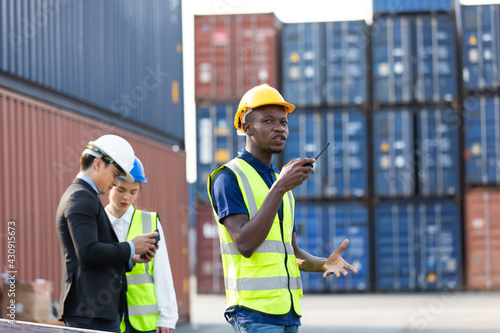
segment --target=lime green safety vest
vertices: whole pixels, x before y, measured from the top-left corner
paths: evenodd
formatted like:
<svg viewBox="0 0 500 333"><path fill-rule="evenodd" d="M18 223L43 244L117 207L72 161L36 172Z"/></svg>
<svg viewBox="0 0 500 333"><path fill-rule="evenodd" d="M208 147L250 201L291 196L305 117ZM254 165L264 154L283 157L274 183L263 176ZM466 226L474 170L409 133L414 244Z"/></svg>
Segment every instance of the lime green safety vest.
<svg viewBox="0 0 500 333"><path fill-rule="evenodd" d="M292 239L295 202L292 194L289 190L283 198L283 220L281 224L277 213L274 222L265 240L254 252L250 258L246 258L238 252L223 224L218 223L219 237L221 245L221 251L225 280L225 285L228 308L240 306L271 315L283 315L288 313L292 306L297 314L301 315L300 299L302 295L302 285L299 271L292 245ZM249 213L249 219L254 217L262 205L269 191L268 187L257 171L241 158L235 158L211 173L208 185L208 192L213 206L210 187L218 172L224 167L228 167L235 173L244 201ZM218 218L214 208L214 212L217 222Z"/></svg>
<svg viewBox="0 0 500 333"><path fill-rule="evenodd" d="M151 261L145 264L141 263L137 263L131 271L126 273L127 277L127 292L128 316L130 323L134 329L141 331L150 331L156 329L159 312L157 305L157 301L153 277L154 257ZM127 236L127 241L131 241L135 236L153 232L157 227L157 214L153 212L148 212L139 210L135 210ZM120 327L123 333L125 330L125 324L123 319Z"/></svg>

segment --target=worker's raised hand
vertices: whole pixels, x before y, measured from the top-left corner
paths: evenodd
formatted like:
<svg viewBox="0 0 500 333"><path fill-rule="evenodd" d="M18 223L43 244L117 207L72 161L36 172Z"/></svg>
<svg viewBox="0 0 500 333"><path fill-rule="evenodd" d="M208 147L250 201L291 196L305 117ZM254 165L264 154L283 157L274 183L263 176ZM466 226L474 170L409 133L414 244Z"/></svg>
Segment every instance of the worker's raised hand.
<svg viewBox="0 0 500 333"><path fill-rule="evenodd" d="M313 158L299 158L291 161L282 168L278 181L281 186L284 186L284 192L292 190L301 185L306 181L309 176L309 173L315 173L313 166L307 166L304 164L314 163L316 160Z"/></svg>
<svg viewBox="0 0 500 333"><path fill-rule="evenodd" d="M154 232L150 233L141 235L135 237L132 241L135 247L135 253L138 254L142 254L155 247L156 241L155 237L158 236L158 232Z"/></svg>
<svg viewBox="0 0 500 333"><path fill-rule="evenodd" d="M328 275L333 274L338 278L340 277L340 273L347 277L348 273L346 269L352 270L351 271L357 274L358 270L350 264L343 259L341 255L343 251L349 243L349 239L345 239L336 251L329 256L327 260L323 266L324 272L323 276L325 279Z"/></svg>

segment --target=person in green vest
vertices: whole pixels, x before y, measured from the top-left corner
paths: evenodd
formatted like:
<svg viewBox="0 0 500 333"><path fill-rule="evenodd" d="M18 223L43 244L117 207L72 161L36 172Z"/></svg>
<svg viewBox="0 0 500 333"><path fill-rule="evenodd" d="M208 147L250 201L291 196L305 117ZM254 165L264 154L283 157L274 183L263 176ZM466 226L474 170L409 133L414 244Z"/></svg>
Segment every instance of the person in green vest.
<svg viewBox="0 0 500 333"><path fill-rule="evenodd" d="M127 307L121 325L122 332L150 332L171 333L175 328L178 318L178 310L170 265L162 227L157 213L144 211L135 208L134 204L142 189L142 184L147 183L147 179L142 162L135 156L134 166L130 172L134 178L135 182L129 183L119 178L117 185L109 191L109 203L105 208L107 214L120 241L132 239L139 234L143 234L145 230L153 231L157 229L160 237L159 247L154 258L148 263L135 265L131 272L126 273L128 287L126 296L127 300Z"/></svg>
<svg viewBox="0 0 500 333"><path fill-rule="evenodd" d="M208 192L218 224L227 302L225 317L236 332L297 332L300 325L302 288L299 270L311 272L323 272L324 277L333 274L337 277L348 275L347 268L357 274L357 269L345 261L340 255L350 241L344 240L338 249L327 258L315 257L297 246L295 235L294 213L295 203L292 190L307 180L309 173L314 173L313 158L293 159L279 171L272 164L273 155L283 151L288 136L287 115L296 107L286 102L277 90L266 84L251 88L242 98L235 116L234 124L239 134L246 135L246 146L237 157L212 172L208 180Z"/></svg>

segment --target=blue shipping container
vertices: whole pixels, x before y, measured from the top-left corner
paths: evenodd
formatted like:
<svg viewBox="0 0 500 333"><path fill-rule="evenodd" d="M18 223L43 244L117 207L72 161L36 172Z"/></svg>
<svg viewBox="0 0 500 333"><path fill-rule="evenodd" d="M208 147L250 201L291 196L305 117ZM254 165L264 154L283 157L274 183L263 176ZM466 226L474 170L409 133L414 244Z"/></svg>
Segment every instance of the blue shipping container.
<svg viewBox="0 0 500 333"><path fill-rule="evenodd" d="M407 107L399 110L388 110L379 112L374 115L373 122L373 143L374 159L375 194L381 196L410 196L415 194L414 123L413 114Z"/></svg>
<svg viewBox="0 0 500 333"><path fill-rule="evenodd" d="M296 237L297 245L302 249L315 256L324 257L329 250L329 245L327 244L328 226L325 222L325 212L322 202L296 202L295 211L295 223L297 227ZM301 272L301 276L303 285L304 292L325 292L329 290L327 281L323 277L321 272Z"/></svg>
<svg viewBox="0 0 500 333"><path fill-rule="evenodd" d="M181 5L179 1L166 1L156 0L141 2L131 0L115 1L80 0L70 1L49 0L45 1L2 1L0 6L0 69L59 92L98 106L116 114L121 120L144 124L168 137L182 146L184 141L183 77Z"/></svg>
<svg viewBox="0 0 500 333"><path fill-rule="evenodd" d="M204 201L208 201L207 184L208 177L213 170L237 156L237 142L236 131L233 125L234 116L237 105L236 103L218 103L214 104L205 104L197 106L198 141L197 188L197 197Z"/></svg>
<svg viewBox="0 0 500 333"><path fill-rule="evenodd" d="M362 104L367 101L367 50L369 38L365 21L347 21L343 22L326 22L326 69L325 98L327 105L343 105Z"/></svg>
<svg viewBox="0 0 500 333"><path fill-rule="evenodd" d="M290 161L297 158L303 158L309 156L316 157L318 153L322 150L325 144L324 129L324 111L311 111L300 109L289 114L288 119L288 124L289 132L283 155L283 164L287 164ZM322 197L324 193L324 179L325 175L324 168L324 157L322 157L314 164L315 174L309 174L309 178L300 186L293 190L294 196L298 198L309 198Z"/></svg>
<svg viewBox="0 0 500 333"><path fill-rule="evenodd" d="M323 89L325 82L325 23L319 22L313 23L298 23L284 24L282 34L283 74L283 93L285 100L297 106L319 106L324 104L324 96Z"/></svg>
<svg viewBox="0 0 500 333"><path fill-rule="evenodd" d="M465 134L466 182L471 185L500 185L500 96L495 96L478 96L470 97L464 101L465 111Z"/></svg>
<svg viewBox="0 0 500 333"><path fill-rule="evenodd" d="M376 269L377 289L383 291L443 290L457 288L462 284L460 275L462 258L460 247L460 217L459 208L452 200L415 200L409 201L395 200L380 203L375 212Z"/></svg>
<svg viewBox="0 0 500 333"><path fill-rule="evenodd" d="M381 14L411 13L422 12L433 12L440 11L451 12L455 10L455 0L373 0L373 11L374 15Z"/></svg>
<svg viewBox="0 0 500 333"><path fill-rule="evenodd" d="M494 88L500 87L500 5L482 5L478 6L462 6L463 28L463 75L464 85L467 90Z"/></svg>
<svg viewBox="0 0 500 333"><path fill-rule="evenodd" d="M459 188L459 180L458 169L459 161L458 138L458 132L459 120L457 114L450 108L425 108L417 109L417 149L415 158L418 162L418 174L419 194L426 195L453 195L457 193Z"/></svg>
<svg viewBox="0 0 500 333"><path fill-rule="evenodd" d="M374 100L380 103L407 103L412 101L413 97L413 92L412 88L415 81L412 67L412 57L414 53L412 49L412 29L413 23L411 17L403 16L396 17L382 17L373 22L372 29L372 59L374 75Z"/></svg>
<svg viewBox="0 0 500 333"><path fill-rule="evenodd" d="M416 68L415 100L419 102L436 102L445 101L449 102L457 99L457 68L455 23L452 18L447 15L441 14L435 15L418 15L415 19L415 33L414 37L416 61Z"/></svg>
<svg viewBox="0 0 500 333"><path fill-rule="evenodd" d="M321 159L326 162L325 175L324 192L325 196L342 197L361 197L367 195L367 176L368 172L366 132L366 118L360 110L352 109L343 109L341 110L327 110L324 116L326 139L330 144Z"/></svg>
<svg viewBox="0 0 500 333"><path fill-rule="evenodd" d="M457 99L456 50L456 43L455 24L451 17L441 14L408 16L380 17L373 23L372 30L373 65L374 71L374 98L376 102L384 104L411 103L416 102L449 102Z"/></svg>
<svg viewBox="0 0 500 333"><path fill-rule="evenodd" d="M369 252L368 209L360 203L356 202L325 203L325 223L328 227L326 253L322 254L326 257L336 251L344 239L349 239L349 246L342 252L342 257L359 271L355 274L349 271L347 276L338 278L333 276L327 278L328 289L331 291L363 291L368 289L370 284L369 275Z"/></svg>

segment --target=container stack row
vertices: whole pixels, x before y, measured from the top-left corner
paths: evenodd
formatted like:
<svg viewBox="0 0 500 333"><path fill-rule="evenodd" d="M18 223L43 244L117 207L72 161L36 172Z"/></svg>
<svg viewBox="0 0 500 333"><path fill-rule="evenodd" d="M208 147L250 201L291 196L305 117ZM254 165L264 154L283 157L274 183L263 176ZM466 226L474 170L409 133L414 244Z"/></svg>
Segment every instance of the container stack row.
<svg viewBox="0 0 500 333"><path fill-rule="evenodd" d="M311 174L305 183L293 191L296 201L295 223L297 227L296 239L298 246L315 255L327 257L334 252L345 238L350 238L350 245L344 256L360 271L359 275L350 275L345 279L323 278L321 274L302 272L303 287L305 292L354 291L364 291L369 289L370 276L369 251L368 167L367 134L369 125L367 121L368 91L368 54L369 50L368 27L364 21L341 22L288 23L283 25L282 38L282 91L285 99L297 107L288 117L289 134L285 148L280 158L283 165L294 159L310 156L316 157L327 143L331 143L314 165L315 174Z"/></svg>
<svg viewBox="0 0 500 333"><path fill-rule="evenodd" d="M386 291L438 290L445 288L456 288L462 284L462 268L460 184L459 141L460 125L457 107L459 103L458 76L458 41L454 1L418 2L398 2L399 6L391 7L391 2L374 0L374 22L371 28L372 46L373 112L372 163L374 179L374 235L373 242L376 259L375 290Z"/></svg>
<svg viewBox="0 0 500 333"><path fill-rule="evenodd" d="M500 288L500 211L498 207L500 200L500 35L500 5L464 6L462 13L463 37L462 41L463 49L462 58L464 103L463 101L465 148L464 155L466 171L465 183L465 240L467 256L466 260L468 288L487 290Z"/></svg>
<svg viewBox="0 0 500 333"><path fill-rule="evenodd" d="M197 132L198 153L196 195L195 205L197 232L197 269L198 293L224 293L224 286L217 227L207 193L207 180L211 171L235 157L245 146L245 137L238 136L234 127L234 117L240 100L246 91L258 85L266 83L280 89L280 57L279 53L280 47L281 22L272 13L262 14L223 15L195 16L195 93L197 117Z"/></svg>

